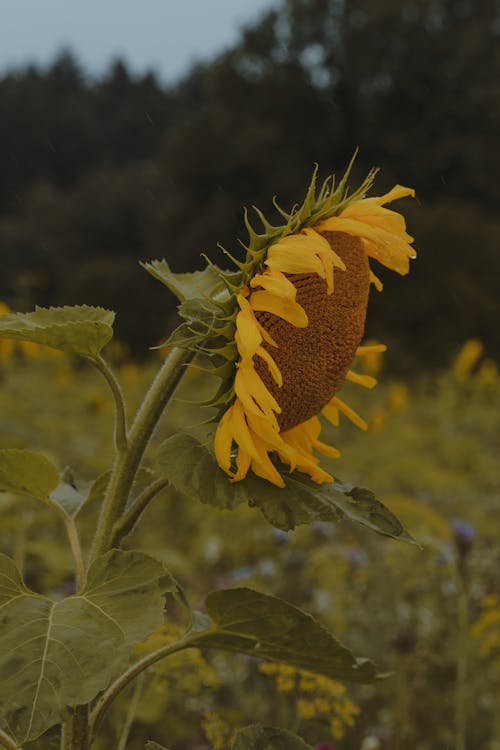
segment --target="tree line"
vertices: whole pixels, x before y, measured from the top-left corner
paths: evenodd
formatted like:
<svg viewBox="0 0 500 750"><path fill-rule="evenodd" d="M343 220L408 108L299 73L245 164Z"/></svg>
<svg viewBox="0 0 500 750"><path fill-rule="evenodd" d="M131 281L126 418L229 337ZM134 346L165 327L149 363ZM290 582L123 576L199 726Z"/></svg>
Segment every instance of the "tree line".
<svg viewBox="0 0 500 750"><path fill-rule="evenodd" d="M287 0L243 31L237 45L209 63L195 67L174 86L164 88L153 73L135 77L124 61L118 61L97 80L90 79L69 51L60 55L46 70L32 66L7 73L0 80L0 249L2 261L0 295L18 309L29 309L35 304L70 304L85 302L114 307L118 312L118 332L134 353L156 343L174 323L174 300L137 268L137 260L165 256L176 271L201 268L200 251L225 264L216 247L218 241L237 254L237 237L245 238L241 207L255 204L273 218L272 196L288 208L301 197L316 162L323 175L342 172L355 148L360 148L352 184L374 165L383 167L376 185L378 193L398 182L416 187L417 199L402 206L419 254L408 279L380 272L387 288L373 297L368 333L390 343L390 366L402 370L445 364L466 337L480 337L490 355L499 356L497 284L500 277L500 199L498 134L500 130L500 12L495 0Z"/></svg>

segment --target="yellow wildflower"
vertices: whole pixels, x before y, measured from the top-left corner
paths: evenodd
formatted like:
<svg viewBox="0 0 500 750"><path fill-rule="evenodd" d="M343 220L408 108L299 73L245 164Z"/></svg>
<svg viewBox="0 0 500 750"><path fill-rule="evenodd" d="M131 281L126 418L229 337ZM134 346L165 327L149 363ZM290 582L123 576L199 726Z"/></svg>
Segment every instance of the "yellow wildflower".
<svg viewBox="0 0 500 750"><path fill-rule="evenodd" d="M470 375L472 370L480 358L483 353L484 349L482 342L477 339L468 339L465 343L456 357L453 364L453 372L456 378L460 382L465 382Z"/></svg>

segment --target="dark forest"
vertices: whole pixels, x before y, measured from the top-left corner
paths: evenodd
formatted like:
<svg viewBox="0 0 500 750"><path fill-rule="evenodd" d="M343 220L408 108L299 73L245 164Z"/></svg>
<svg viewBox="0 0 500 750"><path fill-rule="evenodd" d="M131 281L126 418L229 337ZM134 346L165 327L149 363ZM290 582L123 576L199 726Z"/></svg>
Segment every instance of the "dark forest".
<svg viewBox="0 0 500 750"><path fill-rule="evenodd" d="M273 218L273 195L287 208L302 197L316 162L322 175L342 173L356 148L360 148L352 180L354 185L373 166L380 166L376 194L396 182L415 187L418 198L402 205L419 257L412 267L413 283L380 272L385 284L382 305L374 292L368 334L389 343L388 363L395 372L444 366L468 337L481 338L490 357L500 355L498 285L500 278L500 148L500 12L496 0L347 0L342 6L332 0L288 0L242 32L238 45L209 63L194 68L173 87L165 88L152 73L138 77L120 60L98 79L90 79L69 50L60 54L48 68L28 67L11 71L0 79L0 248L2 263L0 298L19 311L35 306L86 303L110 306L118 311L117 333L135 355L160 341L175 322L175 301L140 269L137 261L165 257L175 271L201 268L201 251L222 262L217 242L238 254L238 237L245 238L242 207L256 205Z"/></svg>

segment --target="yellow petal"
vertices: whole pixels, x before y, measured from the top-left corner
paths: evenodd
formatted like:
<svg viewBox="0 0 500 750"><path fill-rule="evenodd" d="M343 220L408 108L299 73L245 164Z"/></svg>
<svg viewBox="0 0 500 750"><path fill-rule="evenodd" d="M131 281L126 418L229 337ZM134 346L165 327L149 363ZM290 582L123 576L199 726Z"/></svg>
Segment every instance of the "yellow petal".
<svg viewBox="0 0 500 750"><path fill-rule="evenodd" d="M267 291L254 291L250 298L250 304L254 310L269 312L280 317L298 328L305 328L308 324L308 317L301 305L289 299L278 297Z"/></svg>
<svg viewBox="0 0 500 750"><path fill-rule="evenodd" d="M295 301L296 297L296 289L292 282L280 271L273 268L267 268L264 273L255 275L250 282L251 288L261 287L265 290L274 294L279 297L286 298Z"/></svg>
<svg viewBox="0 0 500 750"><path fill-rule="evenodd" d="M252 358L262 342L262 336L253 317L250 317L246 312L240 311L236 317L236 328L235 339L239 353L242 358Z"/></svg>
<svg viewBox="0 0 500 750"><path fill-rule="evenodd" d="M263 448L259 446L259 456L258 460L253 460L251 466L254 473L258 476L265 479L278 487L282 488L285 487L285 483L281 475L268 457L267 453Z"/></svg>
<svg viewBox="0 0 500 750"><path fill-rule="evenodd" d="M264 341L271 346L278 348L278 344L263 326L256 319L259 332L260 332Z"/></svg>
<svg viewBox="0 0 500 750"><path fill-rule="evenodd" d="M333 249L327 240L313 228L307 228L303 230L306 235L314 239L317 243L317 247L315 251L319 256L323 253L330 253L332 257L334 266L342 270L346 271L346 265L337 253Z"/></svg>
<svg viewBox="0 0 500 750"><path fill-rule="evenodd" d="M236 297L242 313L243 311L247 317L254 321L255 324L264 341L270 345L274 347L278 347L278 345L272 337L263 327L258 321L247 299L240 294Z"/></svg>
<svg viewBox="0 0 500 750"><path fill-rule="evenodd" d="M397 242L392 244L390 243L372 242L365 239L365 250L368 256L373 258L388 268L402 275L406 275L409 270L409 258L416 258L416 251L408 246L405 248L400 246Z"/></svg>
<svg viewBox="0 0 500 750"><path fill-rule="evenodd" d="M230 473L231 461L231 454L233 439L231 424L232 420L233 405L223 415L218 425L214 440L214 449L218 464L226 473Z"/></svg>
<svg viewBox="0 0 500 750"><path fill-rule="evenodd" d="M240 447L253 458L257 458L257 452L248 426L245 418L243 406L237 398L232 409L231 422L231 426L233 437L233 439L237 444Z"/></svg>
<svg viewBox="0 0 500 750"><path fill-rule="evenodd" d="M283 440L279 432L279 427L274 425L265 417L259 417L253 414L249 414L248 419L249 425L252 431L257 437L255 440L256 445L260 443L265 445L266 450L277 450L282 451L286 461L288 461L294 468L296 459L295 452L291 450Z"/></svg>
<svg viewBox="0 0 500 750"><path fill-rule="evenodd" d="M334 278L333 271L334 267L339 268L345 272L346 267L343 261L334 251L326 239L319 234L313 229L308 228L303 231L309 237L314 238L317 243L316 252L323 266L324 275L327 285L327 293L332 294L334 290Z"/></svg>
<svg viewBox="0 0 500 750"><path fill-rule="evenodd" d="M346 376L346 380L353 382L369 389L372 389L377 384L377 380L373 377L368 375L360 374L354 372L349 370Z"/></svg>
<svg viewBox="0 0 500 750"><path fill-rule="evenodd" d="M369 273L369 277L371 284L372 282L377 290L377 291L381 292L383 289L383 285L382 281L370 270Z"/></svg>
<svg viewBox="0 0 500 750"><path fill-rule="evenodd" d="M313 447L322 454L331 458L339 458L341 454L339 450L319 440L314 440Z"/></svg>
<svg viewBox="0 0 500 750"><path fill-rule="evenodd" d="M313 447L333 457L338 457L339 452L335 449L322 443L317 439L322 426L316 416L309 420L281 434L283 441L289 445L296 453L296 468L297 470L310 476L312 480L319 484L333 481L333 477L319 466L319 459L312 453ZM278 450L281 460L287 460L285 454Z"/></svg>
<svg viewBox="0 0 500 750"><path fill-rule="evenodd" d="M333 406L331 402L323 408L321 412L328 421L335 426L339 426L339 411L337 407Z"/></svg>
<svg viewBox="0 0 500 750"><path fill-rule="evenodd" d="M382 205L389 202L405 197L415 197L415 190L398 184L392 188L389 192L379 197L373 198Z"/></svg>
<svg viewBox="0 0 500 750"><path fill-rule="evenodd" d="M285 273L295 274L306 273L317 273L320 277L324 278L324 272L323 267L315 252L315 241L309 237L302 235L292 235L285 238L269 248L265 264L270 268L274 268Z"/></svg>
<svg viewBox="0 0 500 750"><path fill-rule="evenodd" d="M334 477L320 467L312 467L310 468L305 466L300 468L300 471L309 475L312 481L318 484L331 483L334 481Z"/></svg>
<svg viewBox="0 0 500 750"><path fill-rule="evenodd" d="M283 383L282 375L276 363L272 357L267 350L266 351L263 347L259 347L256 352L256 355L262 358L266 363L273 378L279 387L281 387Z"/></svg>
<svg viewBox="0 0 500 750"><path fill-rule="evenodd" d="M384 229L390 232L401 235L407 242L413 240L410 236L406 234L406 223L404 217L400 214L394 211L382 207L376 198L369 198L349 205L345 210L341 212L340 217L345 218L352 218Z"/></svg>
<svg viewBox="0 0 500 750"><path fill-rule="evenodd" d="M375 353L382 353L387 351L387 345L383 344L371 344L367 345L362 345L358 347L356 351L356 355L359 356L367 355Z"/></svg>
<svg viewBox="0 0 500 750"><path fill-rule="evenodd" d="M335 216L327 219L320 224L317 228L327 231L342 231L355 236L361 237L365 242L365 247L367 254L389 268L403 275L407 273L409 268L409 258L417 257L415 251L409 244L412 238L408 235L389 232L382 228L356 219L339 216Z"/></svg>
<svg viewBox="0 0 500 750"><path fill-rule="evenodd" d="M281 413L281 409L279 405L267 389L255 370L252 366L240 366L237 370L235 378L235 390L237 397L241 400L244 407L249 411L259 416L263 414L270 416L274 416L272 412Z"/></svg>
<svg viewBox="0 0 500 750"><path fill-rule="evenodd" d="M252 459L250 455L240 448L237 454L236 461L237 471L233 476L230 481L232 482L236 482L240 481L245 478L247 474L251 464Z"/></svg>
<svg viewBox="0 0 500 750"><path fill-rule="evenodd" d="M364 420L351 408L347 404L337 397L335 397L330 401L330 405L337 409L341 412L354 424L361 429L365 431L368 429L368 426L365 420Z"/></svg>

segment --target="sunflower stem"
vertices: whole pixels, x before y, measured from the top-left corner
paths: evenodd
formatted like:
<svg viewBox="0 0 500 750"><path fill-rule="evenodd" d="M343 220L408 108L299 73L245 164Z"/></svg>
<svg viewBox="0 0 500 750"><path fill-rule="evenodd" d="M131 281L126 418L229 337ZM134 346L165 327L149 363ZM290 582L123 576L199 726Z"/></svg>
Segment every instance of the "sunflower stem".
<svg viewBox="0 0 500 750"><path fill-rule="evenodd" d="M14 739L1 730L0 731L0 746L8 750L22 750L21 746L18 746Z"/></svg>
<svg viewBox="0 0 500 750"><path fill-rule="evenodd" d="M134 479L152 434L166 406L173 394L184 372L187 365L194 355L191 351L175 348L169 354L156 376L138 411L130 430L126 450L117 454L105 496L91 554L91 561L108 551L113 545L115 524L122 517Z"/></svg>

